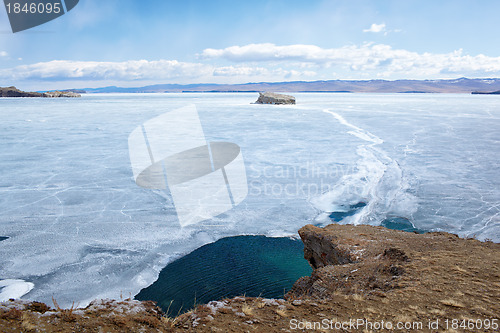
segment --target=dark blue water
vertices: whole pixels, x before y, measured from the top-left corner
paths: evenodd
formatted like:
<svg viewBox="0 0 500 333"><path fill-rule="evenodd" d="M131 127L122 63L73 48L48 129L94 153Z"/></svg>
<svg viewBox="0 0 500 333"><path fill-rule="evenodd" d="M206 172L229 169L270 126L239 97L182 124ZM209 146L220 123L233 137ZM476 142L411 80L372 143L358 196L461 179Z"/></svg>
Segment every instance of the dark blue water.
<svg viewBox="0 0 500 333"><path fill-rule="evenodd" d="M344 212L333 212L329 215L330 219L335 222L339 222L345 218L349 216L351 216L355 214L361 209L367 205L363 202L359 202L358 204L350 206L348 210Z"/></svg>
<svg viewBox="0 0 500 333"><path fill-rule="evenodd" d="M415 228L409 219L402 217L395 216L393 217L389 217L381 222L381 226L385 227L389 229L404 231L409 232L425 233L426 231L421 229ZM333 212L329 215L330 219L334 222L341 222L345 218L357 214L361 209L367 205L365 202L361 202L350 206L346 211L338 212Z"/></svg>
<svg viewBox="0 0 500 333"><path fill-rule="evenodd" d="M214 300L242 295L253 297L282 298L298 278L312 274L311 269L307 261L303 257L303 243L299 240L294 240L287 238L270 238L262 236L236 236L222 239L214 243L206 245L171 263L162 270L157 281L149 287L142 290L135 298L139 300L152 300L157 302L160 307L170 315L175 315L187 311L196 304L202 304Z"/></svg>
<svg viewBox="0 0 500 333"><path fill-rule="evenodd" d="M399 230L409 232L424 233L428 231L422 229L416 228L413 225L408 219L400 217L391 217L386 219L380 224L384 227L389 228L387 229Z"/></svg>

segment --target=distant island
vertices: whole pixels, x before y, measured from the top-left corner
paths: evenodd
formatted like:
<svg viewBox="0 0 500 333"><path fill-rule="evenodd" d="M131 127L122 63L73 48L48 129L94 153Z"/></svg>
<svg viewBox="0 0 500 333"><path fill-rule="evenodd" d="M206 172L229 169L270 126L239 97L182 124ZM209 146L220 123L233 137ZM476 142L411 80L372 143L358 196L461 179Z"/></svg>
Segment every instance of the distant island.
<svg viewBox="0 0 500 333"><path fill-rule="evenodd" d="M255 92L282 92L297 93L306 92L311 93L315 92L320 93L468 93L479 91L491 91L500 90L500 78L475 79L459 78L460 79L442 80L343 80L274 82L267 82L236 84L171 84L159 84L140 87L119 87L113 86L97 88L83 88L77 92L98 93L200 93L205 92L210 93L219 92L223 93L234 92L246 93Z"/></svg>
<svg viewBox="0 0 500 333"><path fill-rule="evenodd" d="M68 90L64 91L59 91L37 92L28 92L22 91L13 86L4 88L0 87L0 97L24 97L31 98L35 97L42 98L56 98L65 97L70 98L81 97L81 95L73 91Z"/></svg>
<svg viewBox="0 0 500 333"><path fill-rule="evenodd" d="M403 94L444 93L500 94L500 78L473 79L465 78L442 80L339 80L313 81L267 82L236 84L215 84L211 83L179 84L159 84L140 87L122 87L112 86L96 88L66 89L55 91L24 92L14 87L0 88L0 97L79 97L85 93L210 93L252 93L265 92L274 93L278 92L299 93L399 93Z"/></svg>
<svg viewBox="0 0 500 333"><path fill-rule="evenodd" d="M496 95L500 95L500 90L491 92L487 92L475 91L471 93L473 94L487 94Z"/></svg>

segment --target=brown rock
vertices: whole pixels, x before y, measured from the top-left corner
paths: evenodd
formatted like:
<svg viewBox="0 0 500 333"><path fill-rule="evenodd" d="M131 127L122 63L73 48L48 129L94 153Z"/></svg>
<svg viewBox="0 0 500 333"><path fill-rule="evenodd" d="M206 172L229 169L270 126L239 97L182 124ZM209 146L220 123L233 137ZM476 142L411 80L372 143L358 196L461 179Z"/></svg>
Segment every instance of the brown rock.
<svg viewBox="0 0 500 333"><path fill-rule="evenodd" d="M259 93L259 97L255 104L268 104L279 105L292 104L296 104L295 97L288 95L274 93L268 92L264 92L266 93Z"/></svg>
<svg viewBox="0 0 500 333"><path fill-rule="evenodd" d="M0 97L43 97L43 94L35 92L25 92L20 90L13 86L9 87L4 88L0 87Z"/></svg>

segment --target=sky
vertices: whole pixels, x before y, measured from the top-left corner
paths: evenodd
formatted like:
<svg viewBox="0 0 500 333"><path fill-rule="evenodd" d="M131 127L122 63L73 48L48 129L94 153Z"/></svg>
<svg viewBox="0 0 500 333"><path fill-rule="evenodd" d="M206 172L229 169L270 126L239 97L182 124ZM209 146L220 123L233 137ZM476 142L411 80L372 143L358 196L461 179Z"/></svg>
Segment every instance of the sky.
<svg viewBox="0 0 500 333"><path fill-rule="evenodd" d="M138 87L151 84L232 83L330 80L407 79L422 79L487 78L500 77L500 47L496 25L500 12L500 0L469 1L461 0L307 0L255 0L251 1L201 0L81 0L74 9L53 21L23 32L12 33L4 6L0 8L0 86L15 85L20 88L33 90L102 87L107 86Z"/></svg>

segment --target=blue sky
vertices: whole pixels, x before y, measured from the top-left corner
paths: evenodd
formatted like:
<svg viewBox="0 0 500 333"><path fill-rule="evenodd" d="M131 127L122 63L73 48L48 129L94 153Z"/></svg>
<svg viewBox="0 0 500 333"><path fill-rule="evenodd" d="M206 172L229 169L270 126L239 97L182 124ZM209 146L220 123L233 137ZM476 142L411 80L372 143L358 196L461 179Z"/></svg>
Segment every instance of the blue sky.
<svg viewBox="0 0 500 333"><path fill-rule="evenodd" d="M36 28L14 34L10 30L5 9L0 7L0 86L13 84L26 89L99 87L108 85L135 86L158 83L239 83L267 81L350 79L430 79L466 77L500 77L500 53L496 25L500 11L500 1L390 0L373 1L353 0L308 1L286 0L225 1L115 0L80 0L80 4L64 16Z"/></svg>

